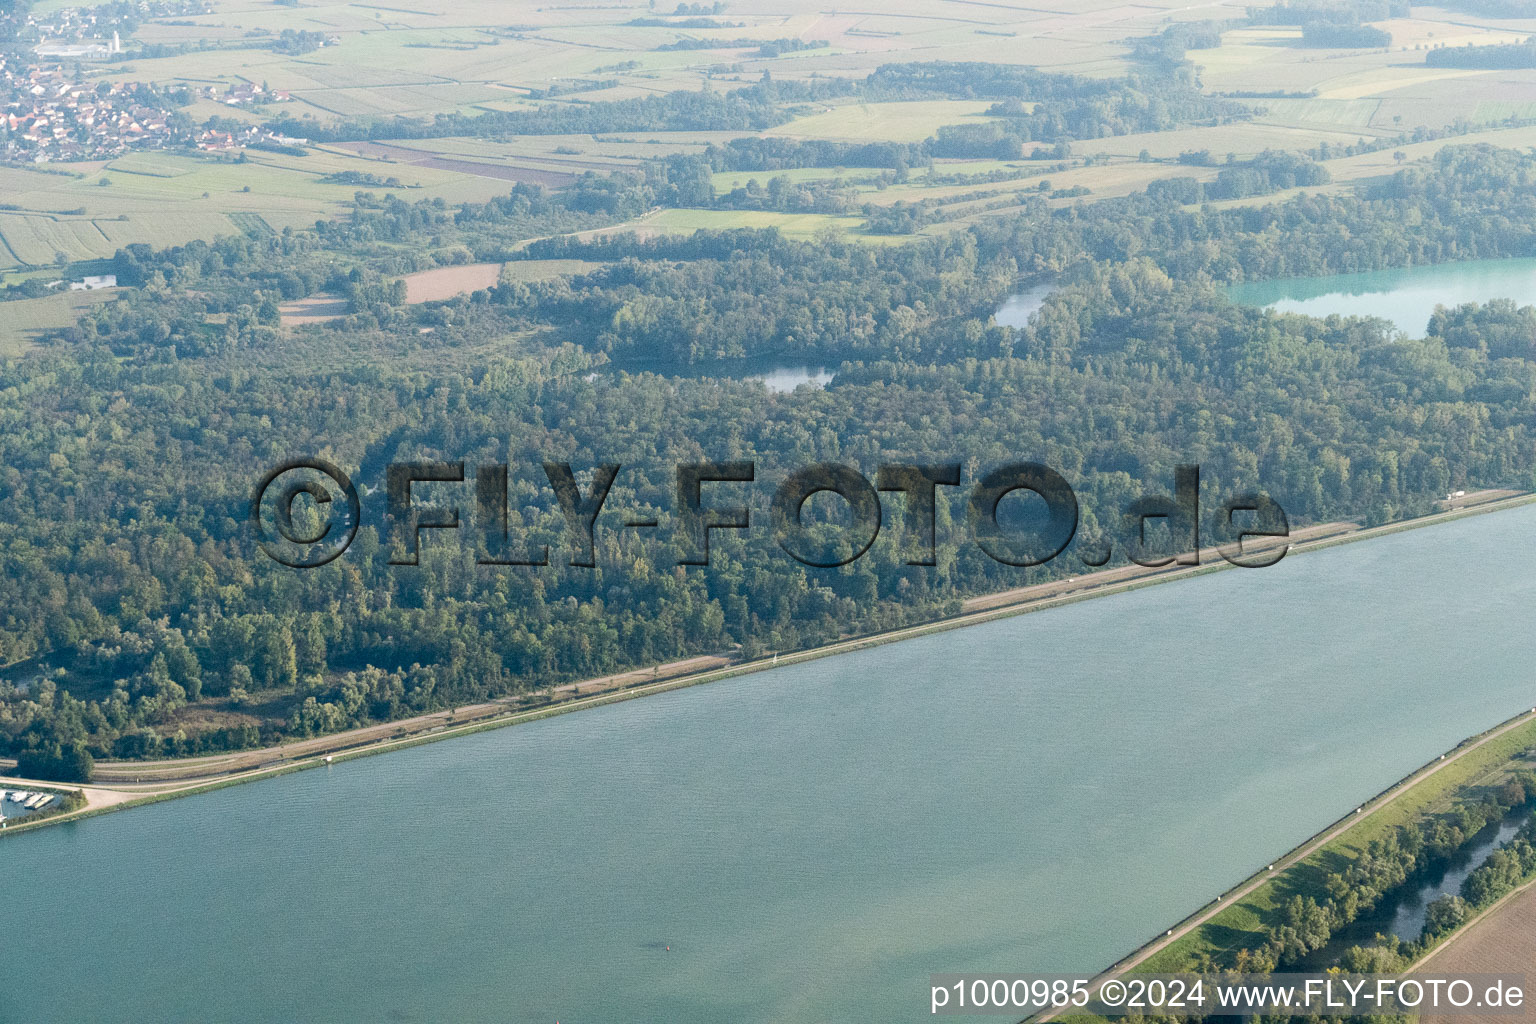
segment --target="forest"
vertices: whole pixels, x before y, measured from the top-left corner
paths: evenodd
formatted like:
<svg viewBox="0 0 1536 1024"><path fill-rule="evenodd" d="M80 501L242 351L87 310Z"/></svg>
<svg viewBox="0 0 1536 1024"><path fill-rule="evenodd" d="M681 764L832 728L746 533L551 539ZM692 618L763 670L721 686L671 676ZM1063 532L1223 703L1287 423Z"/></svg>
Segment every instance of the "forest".
<svg viewBox="0 0 1536 1024"><path fill-rule="evenodd" d="M857 563L815 570L784 556L766 530L715 536L710 567L685 567L671 522L677 462L755 460L759 486L717 485L766 517L766 497L789 470L828 460L872 474L880 462L960 462L966 486L1004 461L1037 460L1064 473L1082 501L1078 545L1127 547L1118 512L1139 496L1172 492L1175 465L1197 463L1210 495L1263 489L1299 524L1352 515L1376 524L1424 512L1452 486L1529 486L1536 450L1530 423L1532 311L1501 304L1443 311L1415 341L1379 321L1281 316L1232 304L1222 288L1234 282L1536 252L1536 157L1485 147L1459 147L1365 195L1305 196L1261 208L1191 207L1165 189L1058 209L1039 199L1016 215L886 248L830 234L799 242L765 230L548 239L511 252L507 240L606 222L670 189L699 187L696 166L660 164L553 193L522 184L494 202L459 206L361 194L351 217L302 231L118 253L116 273L138 286L26 356L0 363L0 493L9 525L0 535L0 663L42 674L23 688L0 681L0 749L57 778L87 778L93 758L184 756L307 736L709 651L753 656L952 613L964 597L1077 572L1073 549L1052 565L1018 569L985 556L964 529L963 488L940 489L937 566L907 565L904 518L890 505L880 539ZM309 454L335 460L363 486L379 487L386 463L428 459L511 464L510 527L556 553L546 568L480 567L473 543L427 539L418 566L393 565L379 503L342 559L301 573L257 551L245 522L251 485L267 466ZM621 464L605 508L663 521L651 540L598 520L594 569L568 565L565 519L539 464L567 460L583 485L597 463ZM580 257L590 269L563 279L510 282L443 302L406 306L398 275L444 262ZM780 394L710 369L749 356L839 365L833 385ZM278 302L328 289L345 296L352 312L341 322L292 330L278 325ZM1024 282L1056 285L1027 328L998 326L990 312ZM1278 188L1309 169L1275 159L1251 188ZM812 510L816 526L834 536L842 520L834 503Z"/></svg>
<svg viewBox="0 0 1536 1024"><path fill-rule="evenodd" d="M1019 144L1031 141L1057 142L1165 129L1188 123L1218 123L1249 118L1253 113L1241 104L1207 96L1198 89L1188 66L1148 68L1123 79L1104 80L1012 66L963 62L926 62L882 66L861 80L833 77L781 82L766 72L757 84L730 90L680 90L638 98L562 105L546 104L534 110L439 114L430 120L406 118L344 118L324 123L309 116L277 118L265 125L273 133L325 142L368 139L436 138L469 135L495 139L524 135L654 131L760 131L786 123L809 104L856 97L867 102L924 99L996 99L1007 126L998 130L1017 157ZM943 133L922 145L930 155L964 155L962 143L945 144ZM994 139L993 148L1009 149Z"/></svg>
<svg viewBox="0 0 1536 1024"><path fill-rule="evenodd" d="M1528 39L1522 43L1512 44L1471 45L1455 47L1443 47L1429 51L1425 57L1426 65L1432 67L1478 69L1523 69L1536 67L1536 39Z"/></svg>

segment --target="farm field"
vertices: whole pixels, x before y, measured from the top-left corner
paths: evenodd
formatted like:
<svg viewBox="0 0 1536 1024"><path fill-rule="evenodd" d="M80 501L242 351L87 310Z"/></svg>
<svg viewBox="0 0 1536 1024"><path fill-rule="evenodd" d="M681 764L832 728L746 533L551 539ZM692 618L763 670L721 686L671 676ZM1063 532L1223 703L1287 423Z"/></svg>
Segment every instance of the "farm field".
<svg viewBox="0 0 1536 1024"><path fill-rule="evenodd" d="M92 291L65 291L43 297L6 302L3 306L4 317L0 317L0 357L16 356L30 348L41 333L74 324L82 311L94 305L112 300L122 289L105 289Z"/></svg>
<svg viewBox="0 0 1536 1024"><path fill-rule="evenodd" d="M1510 899L1464 933L1455 938L1421 966L1421 974L1512 973L1528 972L1532 963L1536 963L1536 887L1531 887ZM1515 1017L1490 1013L1449 1016L1422 1015L1421 1024L1447 1024L1452 1021L1462 1024L1490 1024L1531 1019L1531 1013Z"/></svg>
<svg viewBox="0 0 1536 1024"><path fill-rule="evenodd" d="M1531 72L1429 68L1424 65L1424 51L1435 46L1486 45L1519 41L1536 32L1536 21L1502 21L1415 7L1416 17L1374 23L1393 36L1390 48L1319 49L1300 46L1300 29L1280 26L1247 27L1224 32L1222 46L1189 53L1207 90L1275 91L1289 94L1314 93L1312 98L1254 99L1251 105L1268 108L1260 122L1311 128L1370 129L1391 134L1420 125L1443 127L1470 115L1477 103L1497 96L1515 104L1530 100ZM1492 119L1500 115L1492 109L1477 119Z"/></svg>
<svg viewBox="0 0 1536 1024"><path fill-rule="evenodd" d="M1255 110L1258 123L1268 125L1361 130L1370 127L1379 112L1382 103L1380 99L1267 98L1245 101Z"/></svg>
<svg viewBox="0 0 1536 1024"><path fill-rule="evenodd" d="M69 176L0 167L0 187L17 210L0 213L0 271L52 264L58 251L75 261L107 257L127 244L172 245L255 229L259 232L306 227L318 219L336 216L363 186L323 181L326 176L350 170L396 177L411 188L401 193L416 199L440 197L452 202L481 201L506 191L506 180L437 167L380 165L378 161L343 153L317 151L303 157L251 151L243 163L167 153L133 153L105 163L63 165Z"/></svg>
<svg viewBox="0 0 1536 1024"><path fill-rule="evenodd" d="M499 282L501 275L501 263L480 263L437 268L407 275L402 279L406 286L406 303L411 304L441 300L494 286Z"/></svg>
<svg viewBox="0 0 1536 1024"><path fill-rule="evenodd" d="M855 235L863 223L863 217L808 213L794 214L765 211L743 211L688 209L667 209L644 220L644 231L669 234L690 233L701 229L724 230L739 228L776 228L786 236L793 238L811 238L819 231L830 229ZM871 239L876 236L859 236Z"/></svg>
<svg viewBox="0 0 1536 1024"><path fill-rule="evenodd" d="M633 6L508 10L487 0L426 0L403 7L327 2L293 8L254 0L217 0L212 12L184 24L148 21L142 39L168 43L219 41L227 48L114 64L111 74L218 88L253 81L291 93L293 101L240 109L200 98L189 110L256 123L271 117L416 117L582 103L685 89L724 91L756 82L766 70L777 78L865 74L882 63L906 60L992 60L1116 76L1129 68L1127 40L1184 19L1240 16L1236 0L1190 11L1170 0L1133 6L1109 0L1027 6L955 1L831 13L805 0L790 0L722 14L710 29ZM719 193L782 174L797 182L842 177L870 204L952 199L949 224L929 225L926 234L997 213L981 195L1011 193L1048 179L1054 188L1088 187L1087 201L1128 194L1163 176L1212 174L1172 163L1182 152L1208 150L1218 162L1275 149L1303 152L1324 144L1341 146L1468 118L1492 123L1536 115L1536 72L1426 69L1420 47L1508 41L1536 28L1536 22L1501 22L1426 7L1384 24L1394 45L1375 49L1305 49L1290 26L1227 30L1220 47L1189 52L1207 90L1269 88L1292 96L1244 101L1258 112L1252 121L1075 141L1072 157L1112 158L1108 165L1059 167L1023 160L940 160L931 172L915 166L904 185L876 188L879 168L795 168L778 172L717 172L711 182ZM108 257L124 244L169 245L236 232L261 234L337 216L362 185L346 184L345 172L400 179L400 198L483 201L522 181L559 189L587 171L605 173L737 138L741 131L641 131L501 138L381 139L316 146L304 157L251 151L242 164L202 156L138 153L103 163L61 165L70 177L0 167L0 184L16 208L0 216L0 273ZM918 142L948 124L984 123L988 100L892 100L819 104L760 135L791 140ZM682 232L705 226L775 226L798 238L826 228L860 235L861 217L668 209L634 224L643 231ZM750 47L661 49L683 40L772 40L782 38L825 41L829 46L763 57ZM323 32L333 44L296 56L258 48L252 32ZM1328 161L1336 182L1325 191L1396 168L1391 153ZM1010 180L970 184L935 184L932 175L999 173ZM1402 147L1408 159L1417 159L1468 137ZM1526 145L1518 132L1487 140Z"/></svg>
<svg viewBox="0 0 1536 1024"><path fill-rule="evenodd" d="M1427 160L1447 146L1484 144L1518 149L1536 146L1536 126L1522 126L1471 133L1440 140L1406 144L1401 146L1353 156L1338 157L1323 162L1334 179L1330 184L1297 188L1245 199L1223 201L1211 204L1218 208L1236 206L1259 206L1282 202L1299 194L1336 192L1362 180L1389 176L1412 162ZM1401 162L1397 158L1398 152L1404 156Z"/></svg>
<svg viewBox="0 0 1536 1024"><path fill-rule="evenodd" d="M1153 181L1161 179L1187 177L1202 181L1213 180L1220 169L1151 163L1130 162L1124 163L1084 167L1048 176L1051 185L1056 189L1071 188L1079 186L1090 189L1090 194L1080 199L1061 199L1057 203L1089 201L1123 195L1142 190Z"/></svg>
<svg viewBox="0 0 1536 1024"><path fill-rule="evenodd" d="M944 125L985 122L983 114L992 103L983 101L940 101L846 104L796 119L784 125L765 131L764 135L790 138L871 141L915 142L928 138Z"/></svg>
<svg viewBox="0 0 1536 1024"><path fill-rule="evenodd" d="M1362 129L1354 131L1314 127L1303 127L1257 122L1246 122L1212 127L1191 127L1156 133L1144 133L1091 140L1074 146L1074 152L1089 155L1107 154L1124 158L1135 158L1144 150L1155 159L1174 159L1182 152L1209 150L1218 161L1224 160L1229 153L1245 159L1267 149L1301 150L1313 148L1324 142L1348 145L1365 138L1373 138L1386 133Z"/></svg>
<svg viewBox="0 0 1536 1024"><path fill-rule="evenodd" d="M649 12L643 6L519 8L514 18L502 4L426 0L403 7L354 3L316 3L291 7L250 0L220 0L212 13L183 26L151 21L141 30L143 41L170 44L218 43L226 48L130 62L121 70L146 80L197 83L263 82L292 94L292 112L316 115L411 115L515 106L552 81L582 77L602 86L579 93L587 101L698 87L706 77L716 77L719 89L756 80L765 69L777 76L864 73L885 62L914 59L1026 62L1092 74L1115 74L1124 68L1127 37L1152 31L1181 6L1170 0L1135 6L1112 0L1020 6L958 2L937 6L916 3L884 10L828 11L805 0L791 0L727 12L718 28L667 24L673 19L648 15L662 24L627 24ZM325 33L336 44L297 57L261 48L252 33L286 31ZM760 57L753 48L724 45L740 40L766 41L788 37L825 42L826 47ZM684 37L722 43L720 48L662 49ZM1211 17L1236 16L1243 5L1232 0L1211 5ZM727 60L740 69L733 78L715 70ZM44 12L60 0L48 0L37 9Z"/></svg>
<svg viewBox="0 0 1536 1024"><path fill-rule="evenodd" d="M346 316L351 306L346 299L322 292L301 299L283 303L280 307L281 325L289 327L328 322Z"/></svg>
<svg viewBox="0 0 1536 1024"><path fill-rule="evenodd" d="M637 166L642 159L671 152L670 147L648 146L643 152L630 154L606 151L603 145L592 140L592 136L520 136L514 142L469 138L383 140L392 148L425 154L479 161L515 160L538 163L545 166L596 170L604 171Z"/></svg>

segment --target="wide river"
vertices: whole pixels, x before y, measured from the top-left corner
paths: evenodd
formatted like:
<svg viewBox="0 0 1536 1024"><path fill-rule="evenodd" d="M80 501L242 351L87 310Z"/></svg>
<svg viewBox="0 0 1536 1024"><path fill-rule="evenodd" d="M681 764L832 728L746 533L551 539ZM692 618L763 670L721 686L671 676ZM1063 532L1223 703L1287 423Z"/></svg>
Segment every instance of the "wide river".
<svg viewBox="0 0 1536 1024"><path fill-rule="evenodd" d="M5 883L0 1019L7 1022L282 1021L669 1022L673 1024L918 1021L932 971L1096 971L1439 752L1536 702L1536 506L1290 557L1272 569L1231 571L65 825L0 840Z"/></svg>
<svg viewBox="0 0 1536 1024"><path fill-rule="evenodd" d="M1246 283L1228 290L1234 301L1249 305L1265 306L1281 311L1323 317L1331 314L1378 317L1390 321L1409 337L1422 337L1437 304L1449 307L1472 302L1482 303L1501 298L1513 299L1521 306L1536 304L1536 258L1460 262L1311 278L1294 278Z"/></svg>

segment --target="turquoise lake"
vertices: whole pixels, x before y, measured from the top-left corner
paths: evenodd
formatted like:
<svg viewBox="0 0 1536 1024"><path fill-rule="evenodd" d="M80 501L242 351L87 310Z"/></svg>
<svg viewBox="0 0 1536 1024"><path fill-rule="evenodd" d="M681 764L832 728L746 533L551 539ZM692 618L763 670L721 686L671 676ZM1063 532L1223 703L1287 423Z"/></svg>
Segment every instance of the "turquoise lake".
<svg viewBox="0 0 1536 1024"><path fill-rule="evenodd" d="M1493 299L1509 298L1521 305L1536 305L1536 258L1461 262L1312 278L1295 278L1247 283L1228 289L1234 302L1320 317L1334 315L1379 317L1390 321L1409 337L1422 337L1436 305L1451 307L1470 302L1485 303Z"/></svg>
<svg viewBox="0 0 1536 1024"><path fill-rule="evenodd" d="M926 1017L928 975L939 971L1097 971L1438 753L1536 702L1536 507L1526 507L1288 558L1268 570L1234 570L1 839L6 947L0 1022L401 1021L720 1024L916 1021Z"/></svg>

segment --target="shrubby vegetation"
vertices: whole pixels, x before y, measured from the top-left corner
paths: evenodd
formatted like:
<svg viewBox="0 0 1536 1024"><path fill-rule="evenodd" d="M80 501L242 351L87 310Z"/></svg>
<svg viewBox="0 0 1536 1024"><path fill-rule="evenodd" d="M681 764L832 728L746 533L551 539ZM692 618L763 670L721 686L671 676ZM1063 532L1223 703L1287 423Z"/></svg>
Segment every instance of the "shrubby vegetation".
<svg viewBox="0 0 1536 1024"><path fill-rule="evenodd" d="M1343 870L1330 873L1322 880L1323 898L1296 895L1284 909L1281 922L1270 927L1268 943L1247 961L1255 970L1300 969L1310 955L1326 947L1335 932L1375 909L1387 895L1414 881L1433 866L1442 865L1478 835L1516 811L1536 803L1536 774L1522 769L1495 793L1467 794L1452 810L1393 830L1384 838L1376 839ZM1448 897L1428 907L1423 935L1414 942L1390 942L1391 963L1384 963L1384 946L1353 947L1342 955L1342 966L1351 971L1400 970L1465 920L1468 906L1460 897ZM1474 893L1479 910L1513 887L1513 879L1503 889L1512 867L1518 868L1530 844L1518 845L1494 853L1486 865L1473 873L1463 894ZM1527 825L1521 835L1531 834L1535 825Z"/></svg>
<svg viewBox="0 0 1536 1024"><path fill-rule="evenodd" d="M1495 850L1483 865L1472 872L1463 884L1461 896L1475 912L1485 909L1532 878L1536 873L1536 817L1533 817L1510 842Z"/></svg>
<svg viewBox="0 0 1536 1024"><path fill-rule="evenodd" d="M1497 782L1468 784L1454 791L1444 804L1405 824L1394 826L1348 857L1332 849L1286 871L1274 884L1281 901L1257 926L1235 929L1218 950L1199 953L1179 968L1207 972L1305 972L1341 969L1353 973L1401 973L1471 916L1536 874L1536 814L1536 773L1529 768L1532 750L1511 761ZM1490 830L1519 814L1530 817L1511 842L1493 852L1467 879L1459 895L1448 896L1429 905L1421 934L1408 940L1389 934L1378 934L1363 943L1348 944L1367 921L1391 914L1396 899L1417 891Z"/></svg>

